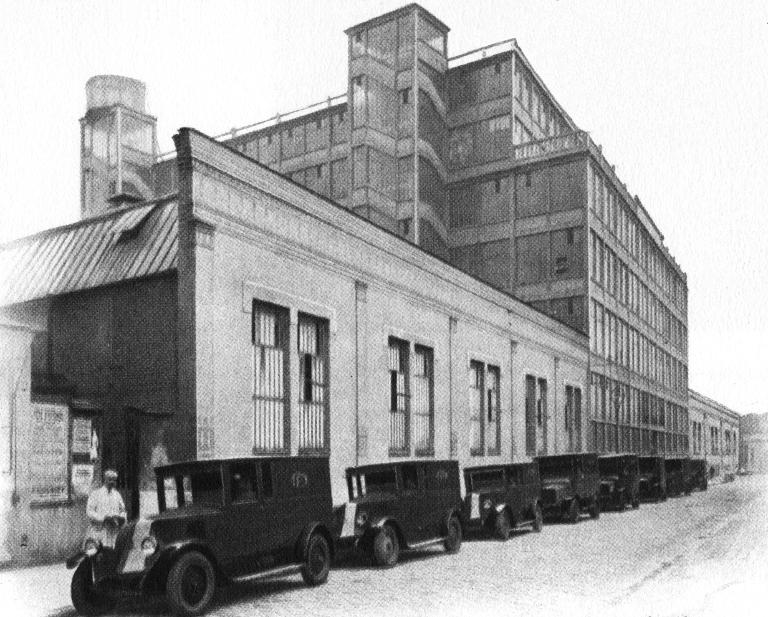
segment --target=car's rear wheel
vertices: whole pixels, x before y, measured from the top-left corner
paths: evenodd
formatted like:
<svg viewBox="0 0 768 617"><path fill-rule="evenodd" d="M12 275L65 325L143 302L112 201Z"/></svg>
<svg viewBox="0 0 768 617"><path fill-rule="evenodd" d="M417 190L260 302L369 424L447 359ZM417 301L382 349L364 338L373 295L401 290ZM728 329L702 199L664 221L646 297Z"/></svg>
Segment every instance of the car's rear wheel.
<svg viewBox="0 0 768 617"><path fill-rule="evenodd" d="M169 572L166 583L166 595L171 609L176 615L193 616L203 614L213 598L215 589L215 574L211 562L202 554L196 551L191 551L184 554L174 563Z"/></svg>
<svg viewBox="0 0 768 617"><path fill-rule="evenodd" d="M457 553L460 549L462 541L462 530L461 525L457 516L453 515L449 520L447 526L447 534L444 543L445 550L449 553Z"/></svg>
<svg viewBox="0 0 768 617"><path fill-rule="evenodd" d="M598 519L600 515L600 505L599 500L596 495L595 497L593 497L589 507L589 513L590 517L594 519ZM621 498L624 499L624 497Z"/></svg>
<svg viewBox="0 0 768 617"><path fill-rule="evenodd" d="M566 515L566 521L573 524L578 522L579 518L579 503L577 498L573 498L570 502Z"/></svg>
<svg viewBox="0 0 768 617"><path fill-rule="evenodd" d="M385 524L378 532L374 538L373 547L373 556L375 564L381 567L392 567L397 563L399 556L399 541L395 530L390 524Z"/></svg>
<svg viewBox="0 0 768 617"><path fill-rule="evenodd" d="M94 589L91 574L91 565L89 560L83 560L78 566L73 575L71 583L71 598L74 607L79 614L87 616L94 616L103 614L110 611L114 607L115 603L114 599L101 593Z"/></svg>
<svg viewBox="0 0 768 617"><path fill-rule="evenodd" d="M509 513L507 510L503 510L498 512L495 518L495 532L498 538L504 541L508 540L511 533L512 527Z"/></svg>
<svg viewBox="0 0 768 617"><path fill-rule="evenodd" d="M329 574L331 559L331 554L328 542L324 536L320 533L314 533L311 537L307 545L304 561L301 570L303 580L309 585L314 586L326 582Z"/></svg>
<svg viewBox="0 0 768 617"><path fill-rule="evenodd" d="M543 513L540 505L536 504L534 507L534 519L532 527L533 531L537 532L541 532L543 525Z"/></svg>

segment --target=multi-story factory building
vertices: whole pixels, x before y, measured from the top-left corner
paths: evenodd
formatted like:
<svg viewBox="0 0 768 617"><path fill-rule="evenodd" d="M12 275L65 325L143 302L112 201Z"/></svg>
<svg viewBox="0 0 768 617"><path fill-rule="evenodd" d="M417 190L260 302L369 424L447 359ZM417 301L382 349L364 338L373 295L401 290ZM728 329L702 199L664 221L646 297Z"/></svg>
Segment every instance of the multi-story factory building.
<svg viewBox="0 0 768 617"><path fill-rule="evenodd" d="M417 4L412 4L347 29L349 66L347 93L316 105L237 130L221 137L228 145L414 243L493 286L510 293L567 324L590 335L591 443L598 451L682 452L688 450L687 317L687 278L664 244L662 235L638 197L630 193L588 134L580 130L552 95L513 38L450 58L447 51L448 26ZM153 184L140 196L148 198L176 190L176 161L162 156L152 170ZM133 132L149 138L152 118L140 110L122 116L131 119ZM122 204L128 197L122 185L119 197L104 195ZM84 172L83 196L93 195ZM84 143L91 123L83 119ZM84 200L83 213L94 211ZM127 151L136 159L133 141Z"/></svg>

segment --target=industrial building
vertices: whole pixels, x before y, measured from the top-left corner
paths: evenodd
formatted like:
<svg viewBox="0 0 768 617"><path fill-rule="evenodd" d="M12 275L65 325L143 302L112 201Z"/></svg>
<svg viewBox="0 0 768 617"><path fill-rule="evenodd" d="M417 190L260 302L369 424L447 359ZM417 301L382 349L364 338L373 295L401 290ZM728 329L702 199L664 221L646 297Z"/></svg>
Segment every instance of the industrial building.
<svg viewBox="0 0 768 617"><path fill-rule="evenodd" d="M691 452L687 376L687 282L643 204L624 187L596 144L561 108L513 39L449 58L446 25L414 3L348 29L349 77L345 95L212 139L190 128L177 132L175 153L158 155L155 118L146 111L144 85L137 80L103 74L88 81L86 113L81 120L81 221L0 246L0 318L21 359L31 341L25 379L16 382L8 401L27 393L26 405L3 417L2 457L15 462L6 489L13 496L5 540L6 553L21 562L60 556L78 543L86 493L108 465L119 469L121 490L132 514L154 510L152 466L171 460L227 455L317 453L330 457L335 500L345 500L344 467L396 457L451 457L463 464L527 459L538 454L585 450L687 454ZM36 530L53 528L61 531L43 538Z"/></svg>

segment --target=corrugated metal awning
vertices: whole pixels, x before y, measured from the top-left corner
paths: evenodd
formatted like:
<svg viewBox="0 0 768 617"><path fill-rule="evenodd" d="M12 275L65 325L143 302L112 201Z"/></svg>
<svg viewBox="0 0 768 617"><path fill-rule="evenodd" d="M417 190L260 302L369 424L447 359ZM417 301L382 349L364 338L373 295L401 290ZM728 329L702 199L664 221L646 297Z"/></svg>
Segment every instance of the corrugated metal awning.
<svg viewBox="0 0 768 617"><path fill-rule="evenodd" d="M0 306L86 289L175 269L177 265L178 231L176 200L163 200L126 209L107 216L89 219L74 224L52 229L0 246Z"/></svg>

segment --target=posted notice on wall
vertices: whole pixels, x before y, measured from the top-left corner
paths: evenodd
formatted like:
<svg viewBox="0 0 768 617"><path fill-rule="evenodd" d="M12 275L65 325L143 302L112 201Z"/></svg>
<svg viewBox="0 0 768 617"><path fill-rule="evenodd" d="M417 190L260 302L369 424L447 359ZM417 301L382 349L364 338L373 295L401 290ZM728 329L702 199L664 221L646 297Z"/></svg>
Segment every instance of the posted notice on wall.
<svg viewBox="0 0 768 617"><path fill-rule="evenodd" d="M72 454L89 454L91 446L91 418L75 417L72 422Z"/></svg>
<svg viewBox="0 0 768 617"><path fill-rule="evenodd" d="M47 403L32 403L32 424L30 434L30 489L32 501L36 503L47 503L67 500L69 480L68 473L68 431L69 411L67 405Z"/></svg>

